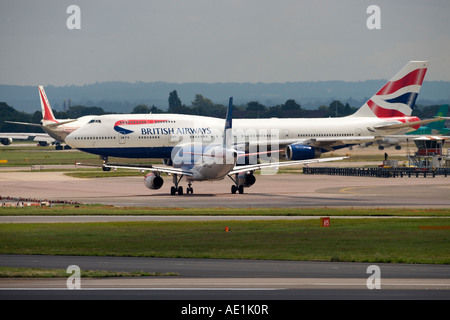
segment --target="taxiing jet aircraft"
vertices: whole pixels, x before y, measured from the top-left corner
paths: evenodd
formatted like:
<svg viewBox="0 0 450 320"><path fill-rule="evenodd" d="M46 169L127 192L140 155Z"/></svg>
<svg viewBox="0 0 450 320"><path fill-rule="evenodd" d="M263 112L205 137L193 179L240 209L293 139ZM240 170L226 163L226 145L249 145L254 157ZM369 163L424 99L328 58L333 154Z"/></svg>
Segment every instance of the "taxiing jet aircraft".
<svg viewBox="0 0 450 320"><path fill-rule="evenodd" d="M33 126L42 128L50 137L57 141L57 149L61 149L60 144L65 141L66 136L91 120L92 116L84 116L77 119L55 119L52 109L48 100L45 92L43 86L39 86L39 93L42 112L42 119L40 124L32 123L19 122L9 121L4 121L9 123L25 125L29 126Z"/></svg>
<svg viewBox="0 0 450 320"><path fill-rule="evenodd" d="M192 181L206 181L221 180L228 176L235 182L230 189L234 195L238 191L241 195L244 191L244 187L249 187L255 183L254 171L270 168L276 168L283 166L342 160L346 157L339 157L296 161L276 162L237 166L237 159L248 155L241 151L236 150L232 142L232 98L230 98L222 138L222 144L212 143L205 144L193 142L184 144L171 156L173 167L138 166L107 164L102 165L105 168L121 168L152 171L145 178L144 182L147 187L151 189L159 189L163 184L163 179L159 173L168 173L173 175L173 181L174 185L171 188L171 194L183 195L183 188L178 185L181 179L185 176L188 183L187 193L193 193Z"/></svg>
<svg viewBox="0 0 450 320"><path fill-rule="evenodd" d="M261 151L278 151L281 147L287 160L306 160L320 157L321 153L376 140L391 134L403 134L418 128L422 124L436 121L436 119L423 120L410 116L428 67L428 61L411 61L390 80L353 115L337 118L244 119L233 120L232 145L237 151L243 151L246 156L240 158L236 164L255 163L248 159ZM172 165L179 151L186 145L190 146L194 142L201 145L210 144L222 138L223 119L177 114L147 114L143 115L106 115L93 117L89 123L66 137L66 141L71 147L102 156L105 161L109 156L128 158L153 158L166 159L165 163Z"/></svg>

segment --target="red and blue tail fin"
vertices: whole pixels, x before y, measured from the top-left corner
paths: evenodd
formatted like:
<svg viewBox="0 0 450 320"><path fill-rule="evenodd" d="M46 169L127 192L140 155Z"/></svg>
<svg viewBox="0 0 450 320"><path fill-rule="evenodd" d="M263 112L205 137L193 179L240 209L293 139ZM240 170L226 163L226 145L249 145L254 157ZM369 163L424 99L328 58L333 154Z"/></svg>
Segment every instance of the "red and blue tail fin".
<svg viewBox="0 0 450 320"><path fill-rule="evenodd" d="M373 96L355 113L351 116L366 117L377 117L381 118L400 117L410 116L415 105L416 100L422 85L428 66L428 61L411 61L403 68L389 81Z"/></svg>

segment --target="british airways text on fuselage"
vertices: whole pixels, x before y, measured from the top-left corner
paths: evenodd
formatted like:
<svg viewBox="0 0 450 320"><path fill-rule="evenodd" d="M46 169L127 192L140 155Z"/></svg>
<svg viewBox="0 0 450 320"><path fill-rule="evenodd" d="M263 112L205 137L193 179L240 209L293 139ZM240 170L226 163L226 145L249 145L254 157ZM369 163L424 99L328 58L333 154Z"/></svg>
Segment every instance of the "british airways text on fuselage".
<svg viewBox="0 0 450 320"><path fill-rule="evenodd" d="M162 135L177 134L181 135L190 134L210 134L212 133L210 127L200 128L164 128L158 127L160 128L141 128L141 135Z"/></svg>

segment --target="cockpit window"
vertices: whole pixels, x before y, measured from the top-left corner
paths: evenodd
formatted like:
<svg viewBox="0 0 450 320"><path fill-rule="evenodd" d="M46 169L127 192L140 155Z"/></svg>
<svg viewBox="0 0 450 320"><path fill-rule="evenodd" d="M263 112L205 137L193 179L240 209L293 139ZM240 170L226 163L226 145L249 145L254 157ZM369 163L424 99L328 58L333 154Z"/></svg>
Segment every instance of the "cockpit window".
<svg viewBox="0 0 450 320"><path fill-rule="evenodd" d="M95 119L93 119L89 121L88 124L95 123L101 123L101 120Z"/></svg>

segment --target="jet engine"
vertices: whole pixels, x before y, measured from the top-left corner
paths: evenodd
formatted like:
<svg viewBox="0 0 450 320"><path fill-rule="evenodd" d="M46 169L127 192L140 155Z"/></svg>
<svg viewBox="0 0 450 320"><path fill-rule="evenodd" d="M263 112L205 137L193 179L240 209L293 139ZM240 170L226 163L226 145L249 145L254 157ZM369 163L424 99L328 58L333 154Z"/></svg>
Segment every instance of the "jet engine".
<svg viewBox="0 0 450 320"><path fill-rule="evenodd" d="M153 173L150 173L146 175L144 181L146 187L150 189L160 189L162 186L164 182L163 178L160 176Z"/></svg>
<svg viewBox="0 0 450 320"><path fill-rule="evenodd" d="M13 141L12 138L2 138L1 140L0 138L0 142L4 145L10 145L12 142Z"/></svg>
<svg viewBox="0 0 450 320"><path fill-rule="evenodd" d="M238 176L238 185L242 185L245 187L249 187L253 185L256 181L256 179L252 172L248 172L246 173L239 173Z"/></svg>
<svg viewBox="0 0 450 320"><path fill-rule="evenodd" d="M320 149L318 149L314 147L306 145L294 144L290 144L292 145L287 145L285 149L285 155L287 160L303 160L312 159L320 157L321 153Z"/></svg>
<svg viewBox="0 0 450 320"><path fill-rule="evenodd" d="M45 141L39 141L38 144L38 146L43 146L41 147L49 146L49 143Z"/></svg>

